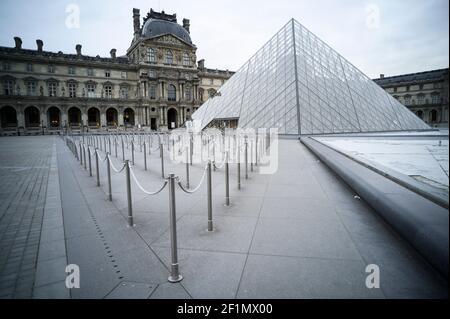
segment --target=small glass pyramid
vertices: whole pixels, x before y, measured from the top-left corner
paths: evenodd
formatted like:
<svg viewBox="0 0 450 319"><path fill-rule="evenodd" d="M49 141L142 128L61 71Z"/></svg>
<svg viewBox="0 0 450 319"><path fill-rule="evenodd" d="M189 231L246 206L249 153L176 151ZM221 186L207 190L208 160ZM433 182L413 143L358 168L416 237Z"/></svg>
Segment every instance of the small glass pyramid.
<svg viewBox="0 0 450 319"><path fill-rule="evenodd" d="M205 127L214 119L238 119L239 128L278 128L280 134L316 134L358 132L374 132L430 129L430 127L349 62L294 19L292 19L274 36L221 87L219 95L209 99L192 115L193 119L201 129Z"/></svg>

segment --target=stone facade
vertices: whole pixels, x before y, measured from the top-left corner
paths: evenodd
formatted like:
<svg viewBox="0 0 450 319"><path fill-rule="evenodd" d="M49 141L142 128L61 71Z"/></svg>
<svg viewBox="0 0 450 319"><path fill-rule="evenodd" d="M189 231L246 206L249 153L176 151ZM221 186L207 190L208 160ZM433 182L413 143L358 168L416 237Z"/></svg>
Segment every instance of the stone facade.
<svg viewBox="0 0 450 319"><path fill-rule="evenodd" d="M449 68L423 72L389 77L382 75L378 79L374 79L374 81L428 124L433 127L449 127Z"/></svg>
<svg viewBox="0 0 450 319"><path fill-rule="evenodd" d="M83 55L81 45L76 45L74 54L55 53L43 50L43 40L37 40L37 50L24 49L20 38L15 36L15 47L0 47L0 109L1 133L32 133L53 132L65 128L76 130L94 130L110 128L142 127L154 130L164 130L182 126L186 120L190 119L191 114L231 76L233 72L205 68L203 59L196 63L196 46L191 42L189 33L190 21L183 18L183 26L177 24L176 14L170 15L150 10L141 26L139 9L133 9L133 20L134 32L131 44L125 56L117 56L115 48L110 51L110 57L94 57Z"/></svg>

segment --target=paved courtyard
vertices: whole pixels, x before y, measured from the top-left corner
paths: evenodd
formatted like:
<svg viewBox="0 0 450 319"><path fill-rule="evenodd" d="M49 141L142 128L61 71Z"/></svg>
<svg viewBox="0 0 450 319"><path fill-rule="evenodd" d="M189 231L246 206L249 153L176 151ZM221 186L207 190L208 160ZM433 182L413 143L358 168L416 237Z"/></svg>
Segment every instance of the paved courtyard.
<svg viewBox="0 0 450 319"><path fill-rule="evenodd" d="M106 162L100 162L100 187L96 186L95 163L93 167L94 178L77 161L62 139L55 137L6 137L0 139L0 245L0 298L347 298L419 298L448 297L447 281L440 275L382 220L365 202L354 197L355 193L297 140L281 140L279 144L279 169L274 175L261 175L251 171L247 181L242 173L242 190L237 189L235 164L230 165L231 207L224 206L224 168L213 171L213 208L214 232L207 232L206 182L193 194L185 194L176 186L177 221L180 271L184 278L180 283L169 283L170 247L168 195L167 188L157 195L147 196L132 183L133 210L135 227L127 227L127 210L125 173L112 173L112 203L107 198ZM162 184L159 153L155 152L147 160L149 171L144 171L143 155L137 148L134 172L146 190L157 190ZM67 289L65 285L65 266L76 263L80 268L80 288ZM367 264L377 264L380 268L381 289L368 289L365 285ZM166 159L166 173L174 173L185 178L185 165L172 164ZM193 164L191 171L191 186L198 185L204 164ZM115 167L121 167L120 150L118 159L113 159ZM132 158L126 148L126 158Z"/></svg>

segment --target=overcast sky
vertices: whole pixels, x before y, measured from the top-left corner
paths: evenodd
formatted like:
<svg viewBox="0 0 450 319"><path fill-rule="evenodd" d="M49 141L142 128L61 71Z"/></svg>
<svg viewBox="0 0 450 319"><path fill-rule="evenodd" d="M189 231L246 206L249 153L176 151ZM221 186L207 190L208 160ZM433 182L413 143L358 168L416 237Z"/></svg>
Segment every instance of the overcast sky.
<svg viewBox="0 0 450 319"><path fill-rule="evenodd" d="M117 48L117 55L124 55L131 41L133 32L132 8L140 8L142 17L152 8L158 11L163 10L167 13L176 13L180 25L184 17L191 20L191 38L197 47L197 59L205 58L208 68L236 70L244 63L291 18L296 19L370 77L377 77L381 73L392 75L449 67L449 31L448 0L263 0L80 0L76 1L54 0L0 0L0 46L14 46L13 36L22 37L24 48L36 48L35 39L44 40L44 50L74 53L76 43L82 44L82 54L108 56L111 48ZM79 7L79 27L72 18Z"/></svg>

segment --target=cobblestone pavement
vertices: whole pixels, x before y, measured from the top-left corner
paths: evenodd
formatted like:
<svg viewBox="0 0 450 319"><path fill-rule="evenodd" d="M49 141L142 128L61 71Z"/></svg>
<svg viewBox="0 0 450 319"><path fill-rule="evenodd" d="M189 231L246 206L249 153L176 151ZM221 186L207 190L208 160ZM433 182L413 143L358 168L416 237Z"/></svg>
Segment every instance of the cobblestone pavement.
<svg viewBox="0 0 450 319"><path fill-rule="evenodd" d="M1 137L0 142L0 270L0 298L28 298L32 296L43 216L52 149L55 137Z"/></svg>

